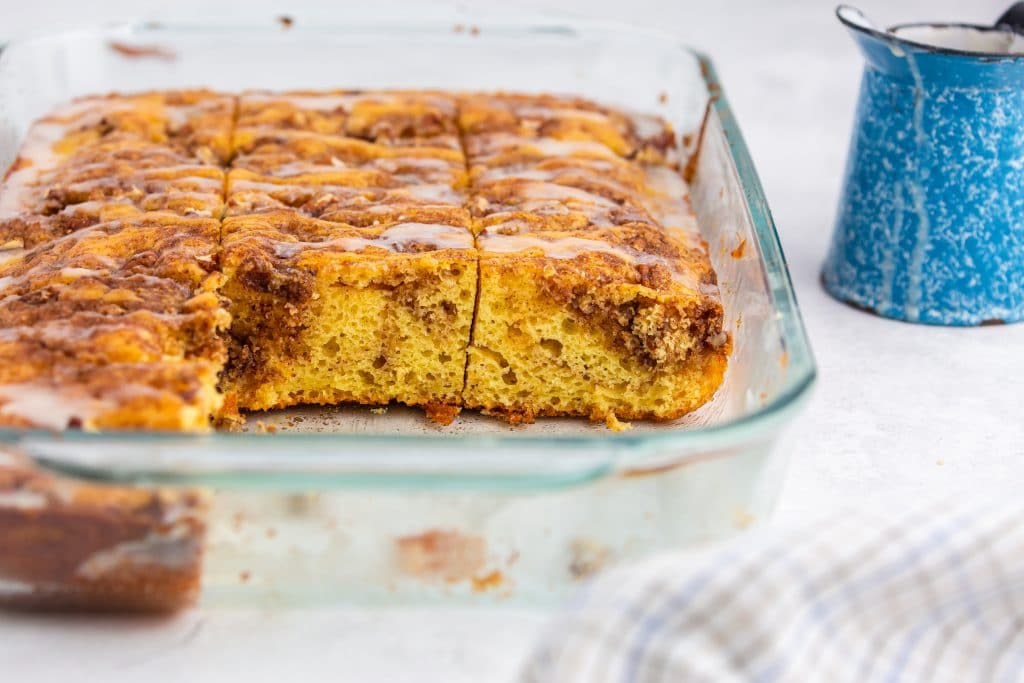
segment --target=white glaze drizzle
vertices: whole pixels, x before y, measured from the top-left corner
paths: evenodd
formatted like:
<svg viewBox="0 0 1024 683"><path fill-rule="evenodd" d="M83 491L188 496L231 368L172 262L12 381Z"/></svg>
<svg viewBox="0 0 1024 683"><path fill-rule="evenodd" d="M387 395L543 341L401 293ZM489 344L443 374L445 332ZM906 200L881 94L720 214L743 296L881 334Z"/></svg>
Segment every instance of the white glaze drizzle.
<svg viewBox="0 0 1024 683"><path fill-rule="evenodd" d="M607 125L612 125L611 119L605 114L584 109L567 107L555 107L532 104L514 104L511 108L516 115L525 118L560 119L584 119Z"/></svg>
<svg viewBox="0 0 1024 683"><path fill-rule="evenodd" d="M661 136L666 130L664 122L657 117L643 114L633 113L627 115L632 124L635 135L642 140L647 140Z"/></svg>
<svg viewBox="0 0 1024 683"><path fill-rule="evenodd" d="M109 332L119 332L125 330L137 331L137 329L125 325L131 318L126 318L121 321L114 321L107 323L98 323L87 326L78 326L68 321L41 321L33 325L25 325L7 328L0 328L0 341L10 342L21 341L41 342L49 346L58 346L63 342L85 340ZM159 312L153 315L161 315Z"/></svg>
<svg viewBox="0 0 1024 683"><path fill-rule="evenodd" d="M438 204L461 205L465 201L465 197L464 193L459 192L444 184L417 184L402 188L401 192L417 200Z"/></svg>
<svg viewBox="0 0 1024 683"><path fill-rule="evenodd" d="M614 208L618 206L615 202L598 194L574 187L545 182L529 181L518 185L518 196L526 200L522 206L531 205L537 202L546 202L553 201L562 202L570 206L577 204L590 205L607 208Z"/></svg>
<svg viewBox="0 0 1024 683"><path fill-rule="evenodd" d="M384 157L373 160L372 164L394 173L402 166L430 170L446 171L453 169L461 169L463 165L461 161L445 159L427 156L414 156L397 155L389 157Z"/></svg>
<svg viewBox="0 0 1024 683"><path fill-rule="evenodd" d="M422 157L404 157L400 156L375 158L359 163L346 163L332 156L332 163L328 164L297 160L281 164L271 164L261 163L260 155L250 155L236 160L235 167L278 178L286 178L306 175L329 174L347 170L376 171L388 173L398 180L412 183L425 181L432 182L442 181L450 183L455 176L463 170L463 164L459 161Z"/></svg>
<svg viewBox="0 0 1024 683"><path fill-rule="evenodd" d="M524 118L561 119L582 119L619 128L612 116L601 112L577 108L557 106L547 106L531 104L513 104L511 110L517 115ZM612 110L611 114L617 114L629 122L632 128L632 132L643 142L660 136L666 131L665 121L656 116L622 110Z"/></svg>
<svg viewBox="0 0 1024 683"><path fill-rule="evenodd" d="M717 288L700 283L691 272L679 269L674 260L663 256L645 253L629 248L611 244L597 239L591 239L570 235L554 237L546 236L542 238L534 234L497 234L490 231L501 226L491 226L478 237L478 246L483 253L504 254L516 253L539 248L545 257L561 260L569 260L588 252L597 252L611 254L631 265L658 265L664 267L671 273L673 280L686 288L706 294L717 294Z"/></svg>
<svg viewBox="0 0 1024 683"><path fill-rule="evenodd" d="M110 548L94 553L76 569L76 575L93 580L101 578L112 571L128 566L138 567L155 566L171 569L180 569L190 566L196 559L195 547L189 536L189 528L185 525L176 525L167 533L150 532L142 539L120 543Z"/></svg>
<svg viewBox="0 0 1024 683"><path fill-rule="evenodd" d="M7 271L19 274L0 277L0 294L6 289L26 283L36 276L58 272L65 281L93 275L108 275L122 265L122 261L103 254L87 252L66 257L56 263L46 259L20 272L14 269ZM33 250L18 250L22 258L52 250L55 245L78 242L102 234L110 234L106 231L119 225L119 221L110 221L63 235ZM141 278L148 282L159 282L165 279L150 274L134 273L125 278ZM4 263L2 256L5 252L0 252L0 268ZM68 263L81 264L75 266Z"/></svg>
<svg viewBox="0 0 1024 683"><path fill-rule="evenodd" d="M84 424L111 406L108 401L80 395L53 387L29 382L17 384L0 385L0 415L6 415L28 421L29 423L46 429L59 430L66 429L76 418Z"/></svg>
<svg viewBox="0 0 1024 683"><path fill-rule="evenodd" d="M190 123L190 120L202 116L222 114L227 117L230 111L231 102L229 97L209 97L189 105L163 105L162 111L172 129L180 128Z"/></svg>
<svg viewBox="0 0 1024 683"><path fill-rule="evenodd" d="M34 585L26 582L0 577L0 596L24 595L34 593L36 589Z"/></svg>
<svg viewBox="0 0 1024 683"><path fill-rule="evenodd" d="M257 150L264 144L279 144L279 141L311 140L329 149L367 150L373 152L372 156L384 157L391 156L404 156L425 158L437 157L439 153L454 157L462 151L458 135L454 133L440 133L419 140L419 145L401 145L401 139L382 142L347 136L342 133L331 134L292 128L285 128L262 125L242 125L236 130L235 137L250 136L254 139L249 144L257 143ZM422 144L424 139L429 139L431 144Z"/></svg>
<svg viewBox="0 0 1024 683"><path fill-rule="evenodd" d="M409 94L369 91L360 93L311 93L307 94L299 93L251 92L242 95L241 102L244 117L244 107L251 102L267 104L278 102L286 103L297 109L329 112L339 110L346 113L362 103L398 104L405 102L423 103L436 108L449 115L453 115L455 111L454 101L444 97L421 94Z"/></svg>
<svg viewBox="0 0 1024 683"><path fill-rule="evenodd" d="M468 230L454 226L419 223L401 223L390 227L382 231L379 236L372 238L352 237L342 237L316 242L296 242L274 241L275 254L282 258L291 258L305 251L326 249L338 251L353 252L360 251L368 247L376 247L399 253L405 251L406 245L419 244L427 245L437 250L450 249L473 249L473 239Z"/></svg>
<svg viewBox="0 0 1024 683"><path fill-rule="evenodd" d="M347 112L356 103L366 99L365 96L353 94L311 94L274 93L270 92L251 92L242 95L241 102L242 116L246 116L246 106L251 103L263 105L278 103L285 103L297 109L326 112L337 111Z"/></svg>
<svg viewBox="0 0 1024 683"><path fill-rule="evenodd" d="M0 187L0 220L16 216L34 203L39 194L37 188L49 175L58 170L67 157L54 151L54 146L75 130L95 126L106 116L116 112L134 109L146 98L128 97L114 99L88 98L61 106L31 127L18 155L30 164L25 167L10 173ZM192 105L163 105L158 109L173 126L179 127L185 124L191 116L214 105L227 103L228 98L214 98ZM199 168L209 170L211 166L190 165L165 166L154 170L162 173L188 171ZM89 188L88 183L84 182L75 187ZM87 169L96 165L89 164L82 167Z"/></svg>
<svg viewBox="0 0 1024 683"><path fill-rule="evenodd" d="M576 156L618 158L611 149L600 143L592 141L564 140L548 137L530 137L501 132L477 135L470 138L471 146L475 152L471 154L473 162L483 161L496 154L513 150L532 150L548 158L563 158Z"/></svg>
<svg viewBox="0 0 1024 683"><path fill-rule="evenodd" d="M625 168L634 173L636 168L625 163L617 164L613 160L582 157L563 157L560 159L570 159L567 163L542 169L538 166L552 160L546 159L538 159L526 161L518 161L507 164L477 165L475 169L478 173L481 180L509 177L533 177L539 179L549 179L563 173L576 173L607 181L610 173Z"/></svg>
<svg viewBox="0 0 1024 683"><path fill-rule="evenodd" d="M119 333L126 330L132 333L148 333L148 331L138 325L138 313L118 316L107 316L105 322L94 322L88 326L77 325L68 320L52 320L38 321L31 325L0 328L0 341L38 341L50 346L60 346L62 342L84 340L107 333ZM146 311L145 316L173 325L188 318L188 314L165 313Z"/></svg>
<svg viewBox="0 0 1024 683"><path fill-rule="evenodd" d="M610 227L618 224L612 218L612 212L626 212L618 217L631 216L631 220L646 221L651 220L642 207L621 206L615 202L602 196L574 187L542 182L529 182L519 184L517 193L509 203L491 202L492 216L509 211L532 212L543 215L563 215L574 213L583 214L592 225L600 227Z"/></svg>
<svg viewBox="0 0 1024 683"><path fill-rule="evenodd" d="M371 212L388 212L402 206L452 208L461 207L465 200L465 195L444 184L413 184L397 188L361 187L275 183L247 180L232 180L229 191L229 198L236 201L248 194L256 193L293 203L304 197L331 195L341 202L341 209L346 206L355 207Z"/></svg>
<svg viewBox="0 0 1024 683"><path fill-rule="evenodd" d="M47 504L47 497L41 493L29 490L14 490L12 491L0 491L0 508L13 508L21 510L31 510L44 508ZM2 593L2 588L0 588L0 593Z"/></svg>
<svg viewBox="0 0 1024 683"><path fill-rule="evenodd" d="M177 190L199 192L206 194L219 196L223 183L222 179L197 176L187 176L167 177L138 175L127 177L111 177L90 179L86 181L74 182L67 185L68 190L74 193L89 194L95 190L103 188L111 188L116 191L124 190L128 192L141 191L140 186L144 184L154 192L161 192Z"/></svg>
<svg viewBox="0 0 1024 683"><path fill-rule="evenodd" d="M645 166L646 183L649 193L646 204L647 209L665 229L678 236L685 234L690 245L700 244L700 233L696 218L689 202L689 187L678 171L658 166Z"/></svg>

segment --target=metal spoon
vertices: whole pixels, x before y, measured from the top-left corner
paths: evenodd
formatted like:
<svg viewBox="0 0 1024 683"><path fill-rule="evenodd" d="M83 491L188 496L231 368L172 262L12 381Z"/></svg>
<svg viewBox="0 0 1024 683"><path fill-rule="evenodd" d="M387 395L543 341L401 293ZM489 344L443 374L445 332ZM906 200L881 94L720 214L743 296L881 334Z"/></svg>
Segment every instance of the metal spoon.
<svg viewBox="0 0 1024 683"><path fill-rule="evenodd" d="M1024 35L1024 1L1015 4L1008 9L995 23L995 27L1001 29L1009 30L1019 34Z"/></svg>

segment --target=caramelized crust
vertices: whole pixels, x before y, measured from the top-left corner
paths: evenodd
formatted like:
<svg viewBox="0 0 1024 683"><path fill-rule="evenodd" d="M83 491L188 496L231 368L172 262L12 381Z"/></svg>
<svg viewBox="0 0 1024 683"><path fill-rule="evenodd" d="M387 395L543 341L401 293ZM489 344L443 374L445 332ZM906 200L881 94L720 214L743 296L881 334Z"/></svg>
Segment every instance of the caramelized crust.
<svg viewBox="0 0 1024 683"><path fill-rule="evenodd" d="M414 146L428 142L432 146L444 146L459 151L455 102L451 96L440 92L338 90L333 92L317 91L296 91L284 93L251 92L243 94L239 109L236 146L242 154L250 151L247 142L247 129L262 128L283 131L303 131L318 134L381 142L393 146Z"/></svg>
<svg viewBox="0 0 1024 683"><path fill-rule="evenodd" d="M245 170L232 170L229 181L228 216L239 216L263 211L287 208L309 217L357 225L368 225L402 219L447 222L466 215L462 205L464 196L447 183L417 183L377 171L369 178L365 172L350 173L332 172L284 179L255 175Z"/></svg>
<svg viewBox="0 0 1024 683"><path fill-rule="evenodd" d="M460 124L466 136L474 137L497 133L538 141L548 139L573 143L599 143L620 157L647 162L675 162L675 134L667 123L655 117L610 109L581 98L547 95L503 94L471 95L460 99ZM477 151L470 142L466 149L472 158ZM546 155L557 156L563 153L549 150Z"/></svg>
<svg viewBox="0 0 1024 683"><path fill-rule="evenodd" d="M168 211L185 216L219 217L223 206L224 165L232 155L230 135L234 112L233 98L204 91L181 91L123 96L81 98L39 120L30 130L20 154L5 176L0 192L0 246L30 248L79 228L135 212Z"/></svg>
<svg viewBox="0 0 1024 683"><path fill-rule="evenodd" d="M612 228L591 227L585 230L545 230L542 226L514 223L503 223L483 228L477 240L482 259L534 260L561 274L576 270L581 283L591 282L595 287L610 283L637 284L682 300L699 300L705 303L712 303L717 292L717 280L701 246L679 238L661 228L643 224Z"/></svg>
<svg viewBox="0 0 1024 683"><path fill-rule="evenodd" d="M290 207L305 216L358 226L402 222L450 223L463 215L466 168L457 133L454 98L437 93L339 91L334 93L243 94L235 142L238 152L228 184L228 214L233 216Z"/></svg>
<svg viewBox="0 0 1024 683"><path fill-rule="evenodd" d="M22 290L61 278L73 279L77 276L92 274L142 275L169 279L196 289L217 278L215 258L220 234L220 223L215 220L178 217L170 214L155 213L95 225L63 236L0 263L0 291L16 288Z"/></svg>

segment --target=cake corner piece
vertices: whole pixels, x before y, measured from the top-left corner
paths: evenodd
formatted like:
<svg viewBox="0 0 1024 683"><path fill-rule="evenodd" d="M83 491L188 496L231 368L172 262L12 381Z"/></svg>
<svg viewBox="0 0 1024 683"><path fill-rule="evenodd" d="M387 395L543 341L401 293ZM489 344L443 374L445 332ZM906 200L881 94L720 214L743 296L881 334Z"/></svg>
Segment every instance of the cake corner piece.
<svg viewBox="0 0 1024 683"><path fill-rule="evenodd" d="M637 266L632 260L650 255L631 251L621 236L605 235L602 242L592 235L534 234L523 241L484 234L481 244L480 299L470 354L465 398L467 406L501 416L513 423L531 422L537 416L578 415L597 421L645 419L662 420L675 419L707 403L723 379L729 350L728 339L722 331L722 308L711 286L693 288L674 280L668 267ZM644 273L661 269L661 275L644 284Z"/></svg>
<svg viewBox="0 0 1024 683"><path fill-rule="evenodd" d="M616 425L618 418L668 420L682 416L709 401L723 379L729 348L715 275L690 205L687 187L673 158L674 132L662 121L604 107L573 97L501 95L468 97L463 117L480 266L479 300L468 364L466 405L519 424L541 416L580 416Z"/></svg>

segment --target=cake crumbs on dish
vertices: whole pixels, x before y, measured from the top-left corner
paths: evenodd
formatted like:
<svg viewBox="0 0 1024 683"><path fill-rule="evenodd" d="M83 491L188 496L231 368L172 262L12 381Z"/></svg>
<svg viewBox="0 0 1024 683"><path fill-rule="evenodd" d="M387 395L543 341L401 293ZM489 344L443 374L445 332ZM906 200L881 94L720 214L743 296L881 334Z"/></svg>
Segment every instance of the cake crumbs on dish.
<svg viewBox="0 0 1024 683"><path fill-rule="evenodd" d="M605 417L605 423L608 429L614 432L622 432L630 430L634 427L631 422L620 421L616 416L614 412L609 412Z"/></svg>
<svg viewBox="0 0 1024 683"><path fill-rule="evenodd" d="M590 539L576 538L570 544L570 563L568 569L570 574L574 579L581 580L591 577L605 567L610 560L612 555L610 548L603 544Z"/></svg>
<svg viewBox="0 0 1024 683"><path fill-rule="evenodd" d="M451 424L461 411L461 407L454 405L438 403L429 403L424 407L427 418L431 421L442 426L447 426Z"/></svg>

